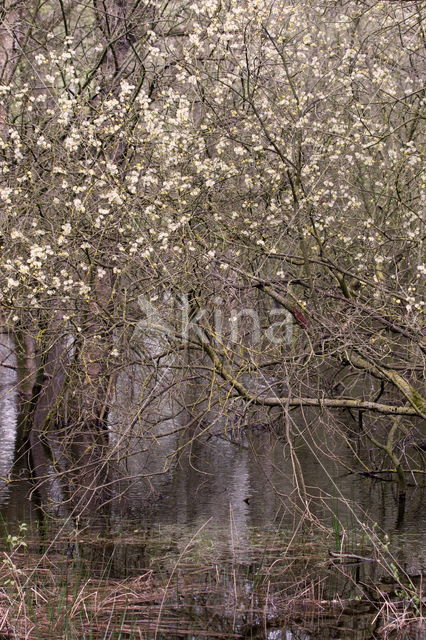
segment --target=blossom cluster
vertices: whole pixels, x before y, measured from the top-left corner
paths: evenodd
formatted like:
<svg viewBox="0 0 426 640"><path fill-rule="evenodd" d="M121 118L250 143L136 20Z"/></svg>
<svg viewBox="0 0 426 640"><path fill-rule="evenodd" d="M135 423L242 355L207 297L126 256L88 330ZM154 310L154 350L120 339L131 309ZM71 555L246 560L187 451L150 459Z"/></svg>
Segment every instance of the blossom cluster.
<svg viewBox="0 0 426 640"><path fill-rule="evenodd" d="M26 56L20 61L21 71L0 88L8 111L1 142L0 181L3 244L1 301L8 309L49 311L56 305L77 316L110 275L117 284L115 292L137 287L190 286L195 274L207 280L217 271L226 280L228 265L261 264L266 278L306 278L302 263L310 256L319 290L330 290L344 273L351 284L360 283L364 303L419 324L424 310L424 207L426 199L423 122L425 105L421 50L422 32L415 5L377 2L366 10L357 3L292 3L268 0L231 0L227 2L195 0L191 3L171 3L155 30L142 25L135 46L127 46L120 73L115 72L95 30L96 16L75 21L75 35L66 34L61 25L35 52L31 71Z"/></svg>

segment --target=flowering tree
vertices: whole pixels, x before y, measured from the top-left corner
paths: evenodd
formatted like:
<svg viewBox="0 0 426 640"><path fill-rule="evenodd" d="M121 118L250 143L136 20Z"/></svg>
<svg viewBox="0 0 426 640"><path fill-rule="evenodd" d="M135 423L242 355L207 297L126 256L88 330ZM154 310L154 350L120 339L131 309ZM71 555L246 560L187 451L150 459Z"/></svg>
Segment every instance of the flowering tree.
<svg viewBox="0 0 426 640"><path fill-rule="evenodd" d="M20 364L23 426L27 429L36 474L40 480L58 472L71 499L86 503L91 490L110 484L109 465L118 451L111 443L111 414L120 403L117 393L124 374L138 380L136 397L125 402L129 412L127 436L148 440L159 426L151 407L164 393L172 398L168 414L191 428L212 405L244 417L247 406L283 412L290 443L295 423L292 411L315 407L332 424L345 409L363 416L363 433L400 468L398 444L426 414L424 319L424 105L424 3L238 1L150 2L116 0L79 4L62 2L34 3L24 17L19 2L5 7L1 32L2 96L1 190L2 211L1 300L4 326L15 335ZM147 308L161 318L155 337L145 321Z"/></svg>

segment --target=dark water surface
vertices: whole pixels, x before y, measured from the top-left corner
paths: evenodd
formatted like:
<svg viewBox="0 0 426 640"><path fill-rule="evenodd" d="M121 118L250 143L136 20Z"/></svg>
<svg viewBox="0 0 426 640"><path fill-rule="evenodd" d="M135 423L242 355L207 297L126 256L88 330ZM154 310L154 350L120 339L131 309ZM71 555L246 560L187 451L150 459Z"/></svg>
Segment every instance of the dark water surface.
<svg viewBox="0 0 426 640"><path fill-rule="evenodd" d="M160 589L154 603L140 596L121 623L124 635L105 629L101 632L57 637L118 638L123 637L158 638L257 637L272 640L312 640L316 638L385 638L386 624L371 604L368 584L380 584L383 591L395 589L386 570L393 563L418 583L426 573L426 531L424 474L409 479L408 495L402 511L395 483L347 473L332 457L351 460L343 445L324 442L323 450L334 454L320 456L308 440L295 440L309 500L304 526L298 525L306 508L295 490L288 448L282 436L255 426L237 434L229 430L194 439L179 458L166 479L135 480L123 498L112 501L106 515L87 523L61 517L60 510L48 525L31 494L32 487L22 469L22 481L8 482L13 466L16 434L15 361L3 336L0 399L0 511L5 535L18 532L20 523L28 524L28 553L35 558L55 564L57 575L79 570L84 579L103 581L102 590L112 581L139 580L138 586L153 579L151 590ZM329 551L362 555L374 561L350 566L329 559ZM406 638L426 639L425 628L406 627ZM411 597L412 591L397 596L405 602ZM334 611L338 599L347 604ZM136 624L140 635L130 635ZM382 558L376 562L378 544Z"/></svg>

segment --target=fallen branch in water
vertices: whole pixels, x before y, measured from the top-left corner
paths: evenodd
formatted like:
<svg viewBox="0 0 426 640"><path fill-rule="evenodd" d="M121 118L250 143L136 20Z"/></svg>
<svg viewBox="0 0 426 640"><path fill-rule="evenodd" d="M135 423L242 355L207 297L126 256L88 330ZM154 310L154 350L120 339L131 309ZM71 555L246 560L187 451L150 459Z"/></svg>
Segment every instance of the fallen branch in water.
<svg viewBox="0 0 426 640"><path fill-rule="evenodd" d="M389 468L387 469L376 470L362 471L358 471L350 472L360 475L368 475L366 476L382 474L397 473L397 469L393 468ZM408 473L426 474L426 470L422 469L402 469L403 472Z"/></svg>
<svg viewBox="0 0 426 640"><path fill-rule="evenodd" d="M346 560L354 563L357 562L374 562L377 561L373 558L364 557L354 554L344 553L340 553L329 551L329 556L335 559Z"/></svg>

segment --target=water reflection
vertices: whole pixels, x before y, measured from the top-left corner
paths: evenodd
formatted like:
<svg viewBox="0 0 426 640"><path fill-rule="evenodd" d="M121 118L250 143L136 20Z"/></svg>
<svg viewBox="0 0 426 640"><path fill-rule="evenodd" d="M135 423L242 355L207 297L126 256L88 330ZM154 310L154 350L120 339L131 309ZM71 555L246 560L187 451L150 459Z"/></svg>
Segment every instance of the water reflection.
<svg viewBox="0 0 426 640"><path fill-rule="evenodd" d="M165 525L192 526L194 531L208 521L228 528L230 545L233 539L246 540L248 528L255 526L292 528L299 518L299 504L292 480L292 470L283 438L273 433L260 431L247 434L231 443L227 434L195 438L188 449L184 449L174 470L163 483L152 502L147 501L147 481L134 483L121 501L113 501L110 506L109 527L119 529L124 520L160 523ZM310 502L311 513L331 528L335 517L348 532L359 527L359 519L378 523L379 528L390 535L392 540L405 539L404 561L410 564L414 557L423 562L419 549L425 549L426 523L424 516L425 493L423 487L409 487L403 521L398 521L398 493L393 483L374 480L360 476L343 474L337 464L314 455L307 444L303 444L297 449L309 496L313 496ZM0 430L2 441L0 452L0 472L3 478L10 472L13 460L16 426L16 411L14 399L14 370L7 370L8 382L4 382L0 401L1 411ZM31 487L21 481L12 487L13 499L7 508L7 520L28 520L34 517L33 507L27 497ZM0 501L5 507L10 498L10 487L3 482L0 488Z"/></svg>
<svg viewBox="0 0 426 640"><path fill-rule="evenodd" d="M254 527L281 527L292 529L300 516L301 503L294 486L292 468L285 439L280 431L269 431L256 425L240 431L232 427L232 419L221 426L218 418L212 418L212 425L195 425L189 434L185 431L166 435L188 419L181 414L179 418L167 419L167 415L174 412L171 398L167 401L163 398L163 405L156 410L165 418L157 421L148 443L144 442L143 421L135 426L129 447L133 448L125 470L131 478L124 498L111 502L107 528L119 532L124 519L140 522L189 527L195 532L207 522L220 526L229 550L235 547L250 549L249 532ZM352 462L344 441L326 442L326 428L321 441L323 450L333 455L319 455L313 441L300 437L295 443L308 495L310 514L330 528L337 519L343 531L343 541L349 548L351 543L344 533L358 528L360 519L377 523L381 530L388 533L397 556L411 574L420 574L425 566L426 520L423 516L425 503L424 479L422 486L409 486L403 517L397 489L393 483L343 473L336 461L337 457ZM12 469L16 434L16 361L10 336L3 334L0 339L0 477L0 501L4 518L10 522L34 519L40 517L27 497L31 487L20 481L11 488L4 480ZM127 384L124 377L120 382L121 392L111 419L111 442L118 437L112 430L143 387L143 370L131 374L132 385ZM149 477L165 468L171 451L180 450L167 475ZM124 440L116 440L118 448L124 446ZM147 498L151 493L154 499L150 502ZM155 485L155 477L162 478Z"/></svg>

